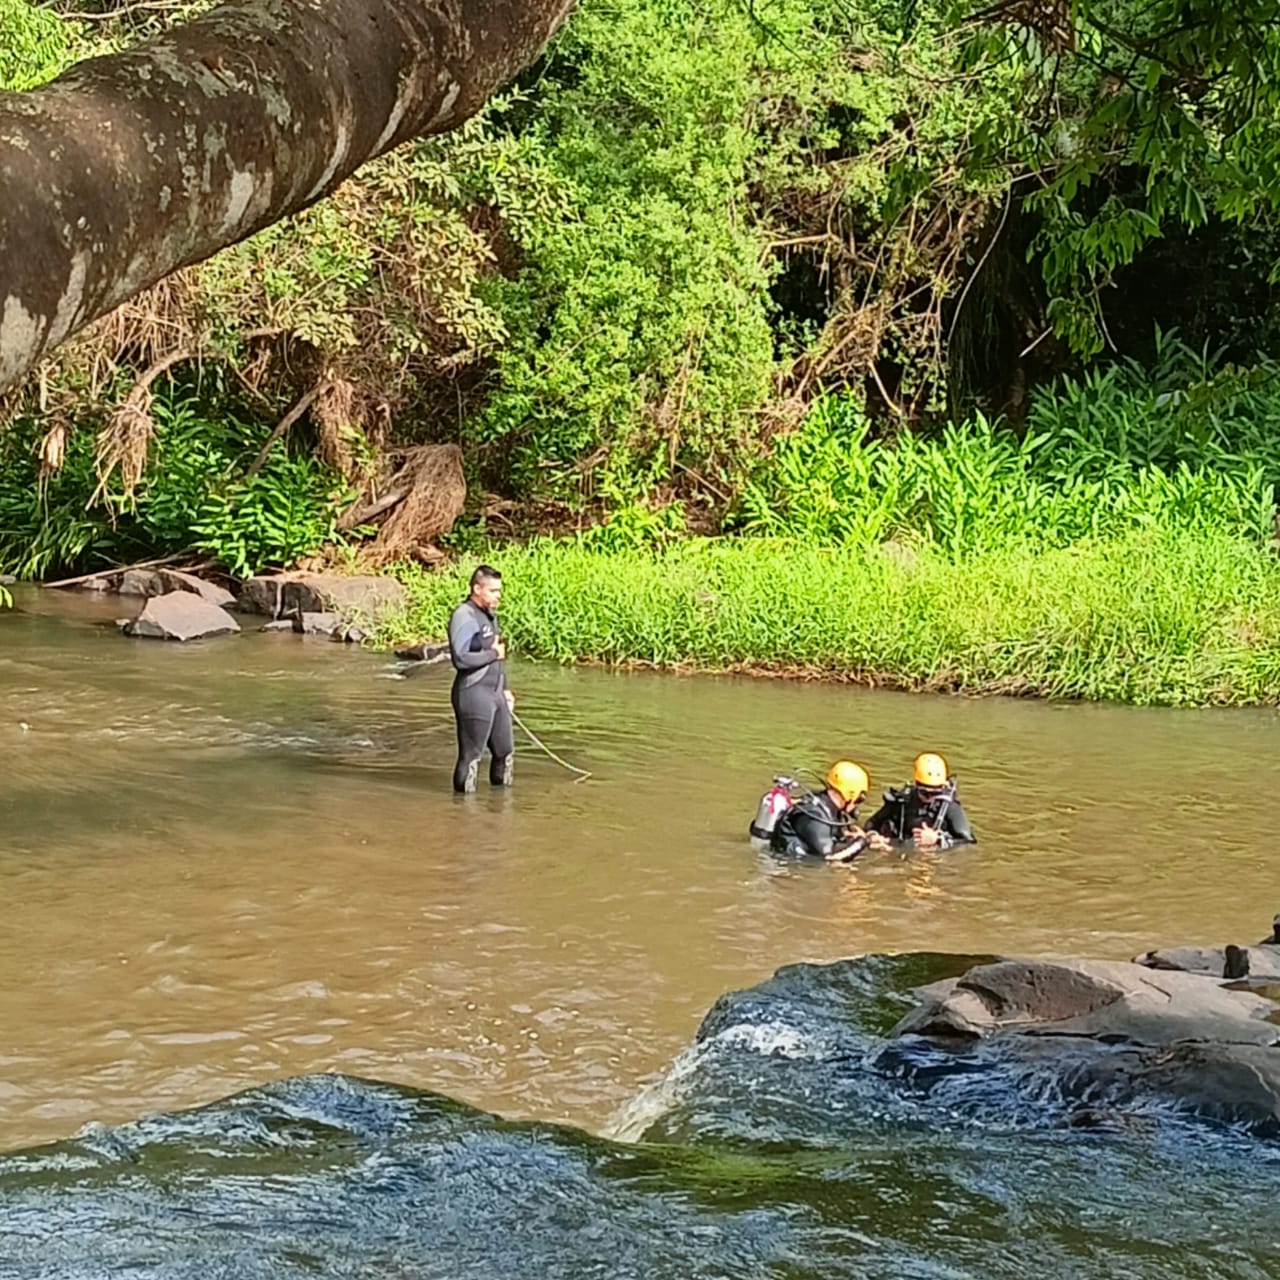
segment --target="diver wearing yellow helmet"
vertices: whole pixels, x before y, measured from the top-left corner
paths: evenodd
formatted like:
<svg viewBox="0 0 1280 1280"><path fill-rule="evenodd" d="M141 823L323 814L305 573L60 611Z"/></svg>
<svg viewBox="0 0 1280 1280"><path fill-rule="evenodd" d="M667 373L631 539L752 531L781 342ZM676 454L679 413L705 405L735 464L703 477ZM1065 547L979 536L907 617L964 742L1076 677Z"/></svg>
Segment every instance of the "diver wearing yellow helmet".
<svg viewBox="0 0 1280 1280"><path fill-rule="evenodd" d="M937 753L923 752L915 758L912 784L885 792L881 806L866 824L868 829L898 843L912 843L921 848L948 848L955 844L975 843L976 839L958 797L955 779L949 776L946 761Z"/></svg>
<svg viewBox="0 0 1280 1280"><path fill-rule="evenodd" d="M867 794L870 783L866 770L854 762L843 760L832 765L827 775L825 789L808 793L782 812L771 834L770 845L774 852L791 855L814 855L833 861L849 861L869 847L888 847L888 842L882 837L869 834L857 826L856 809Z"/></svg>

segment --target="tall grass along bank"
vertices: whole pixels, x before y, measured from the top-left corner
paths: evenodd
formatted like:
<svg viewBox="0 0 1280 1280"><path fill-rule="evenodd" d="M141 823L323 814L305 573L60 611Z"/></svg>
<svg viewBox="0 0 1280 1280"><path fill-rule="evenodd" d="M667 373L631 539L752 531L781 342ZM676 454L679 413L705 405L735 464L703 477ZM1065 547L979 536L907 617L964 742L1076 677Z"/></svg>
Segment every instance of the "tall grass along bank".
<svg viewBox="0 0 1280 1280"><path fill-rule="evenodd" d="M991 692L1171 705L1268 703L1280 700L1280 563L1254 543L1226 534L1134 530L1120 537L1046 548L1021 541L956 558L930 543L826 548L769 538L695 539L660 547L604 550L577 542L541 541L492 553L507 580L502 619L514 653L538 659L729 671L779 672L934 691ZM472 561L446 570L404 572L411 604L388 627L384 639L442 634L450 608L464 595Z"/></svg>

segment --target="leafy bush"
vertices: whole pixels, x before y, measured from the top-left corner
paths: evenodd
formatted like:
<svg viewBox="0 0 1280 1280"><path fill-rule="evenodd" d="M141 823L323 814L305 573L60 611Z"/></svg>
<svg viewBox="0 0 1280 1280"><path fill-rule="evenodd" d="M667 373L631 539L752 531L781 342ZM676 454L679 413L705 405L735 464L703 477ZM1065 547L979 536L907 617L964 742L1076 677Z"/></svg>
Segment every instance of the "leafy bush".
<svg viewBox="0 0 1280 1280"><path fill-rule="evenodd" d="M23 90L34 87L54 77L79 55L75 29L48 9L22 0L0 0L0 90Z"/></svg>
<svg viewBox="0 0 1280 1280"><path fill-rule="evenodd" d="M120 531L114 528L110 513L102 508L86 509L96 483L93 436L88 432L71 432L60 469L42 479L40 449L43 434L35 420L23 419L0 431L0 569L25 577L45 578L57 571L108 560L119 544Z"/></svg>
<svg viewBox="0 0 1280 1280"><path fill-rule="evenodd" d="M852 399L829 399L818 406L800 430L777 441L773 455L746 485L730 525L744 532L864 545L907 536L933 543L954 555L1019 539L1054 548L1143 528L1229 534L1262 544L1274 533L1276 483L1280 482L1280 380L1265 367L1245 373L1217 367L1174 341L1165 340L1162 359L1151 374L1130 362L1068 381L1034 398L1023 434L977 415L967 423L947 425L936 437L903 434L890 444L872 439L865 415Z"/></svg>
<svg viewBox="0 0 1280 1280"><path fill-rule="evenodd" d="M267 436L266 426L240 418L231 407L198 399L196 390L171 384L158 395L152 409L155 427L150 466L131 500L111 491L95 501L94 436L88 425L71 432L61 470L41 480L38 450L43 431L33 419L20 420L0 436L0 567L30 577L189 550L206 553L236 575L248 575L270 565L284 565L340 539L336 523L349 498L340 478L304 453L292 454L283 441L276 444L255 476L246 474Z"/></svg>
<svg viewBox="0 0 1280 1280"><path fill-rule="evenodd" d="M292 453L278 442L253 477L245 475L262 446L265 434L262 424L250 423L225 410L212 422L193 392L172 394L154 410L157 425L154 462L137 497L135 519L152 546L179 549L187 546L208 553L236 575L249 575L270 564L287 564L339 539L337 520L350 498L341 479L306 453Z"/></svg>

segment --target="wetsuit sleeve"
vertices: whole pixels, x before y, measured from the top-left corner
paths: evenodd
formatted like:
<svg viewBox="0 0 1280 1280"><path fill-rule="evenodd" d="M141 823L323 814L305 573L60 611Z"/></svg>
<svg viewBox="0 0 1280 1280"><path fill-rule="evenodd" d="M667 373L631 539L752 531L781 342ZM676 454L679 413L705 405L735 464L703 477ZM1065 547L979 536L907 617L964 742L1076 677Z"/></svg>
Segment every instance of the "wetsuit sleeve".
<svg viewBox="0 0 1280 1280"><path fill-rule="evenodd" d="M944 829L951 837L954 843L976 843L976 839L970 826L969 821L958 798L954 798L949 805L944 818Z"/></svg>
<svg viewBox="0 0 1280 1280"><path fill-rule="evenodd" d="M800 814L796 817L794 830L810 853L824 858L848 852L851 857L861 853L866 844L865 832L855 825L843 825L837 826L817 815Z"/></svg>
<svg viewBox="0 0 1280 1280"><path fill-rule="evenodd" d="M448 636L452 662L455 669L462 671L473 671L489 665L497 660L497 652L490 646L473 650L472 646L481 630L473 610L462 606L455 610L449 621Z"/></svg>

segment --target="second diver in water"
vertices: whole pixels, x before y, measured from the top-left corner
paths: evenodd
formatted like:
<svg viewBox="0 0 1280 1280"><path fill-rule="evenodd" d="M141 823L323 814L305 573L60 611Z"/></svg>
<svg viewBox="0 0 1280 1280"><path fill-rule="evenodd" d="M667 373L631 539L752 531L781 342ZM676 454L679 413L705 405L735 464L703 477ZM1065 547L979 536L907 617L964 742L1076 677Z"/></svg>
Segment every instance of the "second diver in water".
<svg viewBox="0 0 1280 1280"><path fill-rule="evenodd" d="M786 855L816 855L831 861L850 861L868 848L888 848L889 842L883 835L863 830L857 823L856 811L869 789L869 777L862 767L850 761L838 761L828 772L825 789L808 793L792 803L781 805L762 822L760 816L752 828L752 835L764 835L764 826L772 826L768 833L771 850ZM776 779L775 790L790 779ZM762 802L762 811L771 796L772 792Z"/></svg>
<svg viewBox="0 0 1280 1280"><path fill-rule="evenodd" d="M867 822L867 828L898 844L913 844L917 847L945 849L960 844L977 843L958 796L955 778L949 777L945 760L938 754L927 752L919 755L914 762L912 783L885 792L882 805Z"/></svg>

